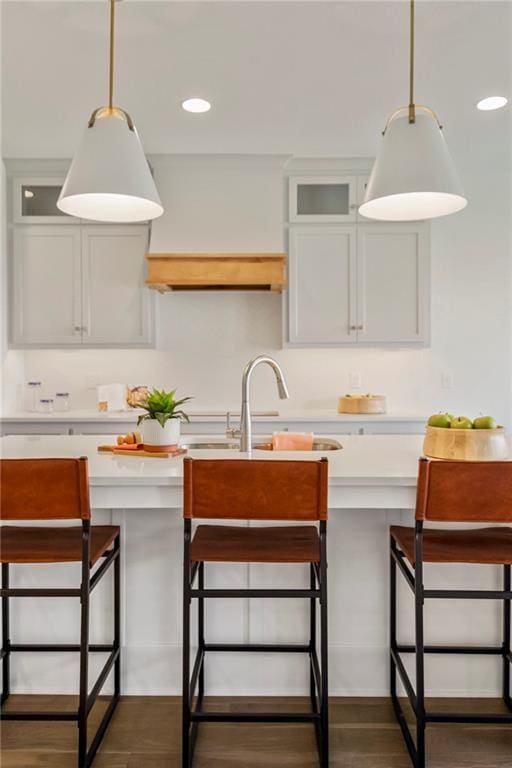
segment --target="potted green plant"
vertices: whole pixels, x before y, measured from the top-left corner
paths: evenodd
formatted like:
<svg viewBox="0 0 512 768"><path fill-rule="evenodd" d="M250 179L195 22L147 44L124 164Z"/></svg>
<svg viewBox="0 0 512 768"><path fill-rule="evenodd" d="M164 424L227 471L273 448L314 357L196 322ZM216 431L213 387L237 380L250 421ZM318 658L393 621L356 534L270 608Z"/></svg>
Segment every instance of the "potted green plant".
<svg viewBox="0 0 512 768"><path fill-rule="evenodd" d="M190 417L179 407L193 398L188 397L180 399L175 398L176 389L169 391L152 389L140 406L146 413L140 415L137 422L141 427L142 441L146 450L155 452L168 450L178 445L180 437L180 425L182 420L188 422Z"/></svg>

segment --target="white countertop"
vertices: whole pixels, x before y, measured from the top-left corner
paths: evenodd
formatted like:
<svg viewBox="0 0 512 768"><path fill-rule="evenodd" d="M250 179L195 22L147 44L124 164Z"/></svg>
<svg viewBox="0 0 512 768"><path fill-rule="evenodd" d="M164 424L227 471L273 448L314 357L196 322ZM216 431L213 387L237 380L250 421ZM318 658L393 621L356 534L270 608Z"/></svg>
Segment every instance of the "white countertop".
<svg viewBox="0 0 512 768"><path fill-rule="evenodd" d="M284 423L289 422L302 422L351 423L364 421L377 422L423 422L427 419L424 414L393 411L383 414L338 414L333 406L332 410L326 409L322 410L310 409L279 413L275 411L263 411L255 408L252 416L253 421L260 422ZM135 421L139 414L144 412L139 409L132 409L124 411L101 413L93 409L77 409L64 412L43 413L24 411L19 411L0 416L0 422L9 423L22 421L37 423L53 422L58 423L81 422L101 423ZM225 422L227 410L213 410L189 411L190 421ZM229 412L236 422L240 414L239 409L234 409Z"/></svg>
<svg viewBox="0 0 512 768"><path fill-rule="evenodd" d="M253 449L252 457L268 460L284 459L295 460L313 460L325 455L329 461L329 485L356 485L360 486L383 485L416 486L417 463L422 451L423 436L419 435L339 435L335 436L343 446L342 450L322 452L268 452ZM89 460L90 486L181 486L183 470L182 457L167 459L144 458L97 452L97 445L112 443L112 436L62 436L16 435L0 438L0 456L7 458L21 458L87 456ZM247 454L228 449L216 450L192 450L188 454L194 458L248 458ZM222 442L224 437L190 436L189 442Z"/></svg>

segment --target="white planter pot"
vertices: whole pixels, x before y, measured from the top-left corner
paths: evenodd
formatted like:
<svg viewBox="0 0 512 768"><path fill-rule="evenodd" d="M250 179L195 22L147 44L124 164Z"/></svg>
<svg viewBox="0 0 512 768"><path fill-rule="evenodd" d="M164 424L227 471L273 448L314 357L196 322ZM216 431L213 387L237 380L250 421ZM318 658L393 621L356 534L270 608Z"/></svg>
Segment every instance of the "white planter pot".
<svg viewBox="0 0 512 768"><path fill-rule="evenodd" d="M141 432L144 449L151 451L164 451L177 446L180 439L180 419L168 419L163 428L156 419L152 419L144 420L141 424Z"/></svg>

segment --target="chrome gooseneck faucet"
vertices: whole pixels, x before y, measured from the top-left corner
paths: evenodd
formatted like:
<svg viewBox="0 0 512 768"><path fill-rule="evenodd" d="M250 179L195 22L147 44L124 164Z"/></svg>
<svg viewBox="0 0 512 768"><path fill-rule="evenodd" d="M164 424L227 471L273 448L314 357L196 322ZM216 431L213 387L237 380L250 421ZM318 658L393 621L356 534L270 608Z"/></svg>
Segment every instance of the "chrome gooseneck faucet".
<svg viewBox="0 0 512 768"><path fill-rule="evenodd" d="M280 399L288 399L289 395L283 372L279 364L272 358L265 355L261 355L250 361L245 368L242 380L242 399L240 429L240 452L250 452L252 444L252 428L249 395L249 391L251 374L258 365L265 363L271 367L275 375Z"/></svg>

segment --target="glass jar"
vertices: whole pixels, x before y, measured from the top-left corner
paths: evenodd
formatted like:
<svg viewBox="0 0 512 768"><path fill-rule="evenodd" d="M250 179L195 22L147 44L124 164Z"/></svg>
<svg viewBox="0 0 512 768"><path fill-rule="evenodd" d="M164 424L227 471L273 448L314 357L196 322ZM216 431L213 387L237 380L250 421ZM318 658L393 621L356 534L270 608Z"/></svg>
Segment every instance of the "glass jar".
<svg viewBox="0 0 512 768"><path fill-rule="evenodd" d="M36 412L38 409L39 401L41 393L42 382L38 381L28 381L26 387L26 407L28 411L32 412Z"/></svg>
<svg viewBox="0 0 512 768"><path fill-rule="evenodd" d="M54 410L57 412L65 412L69 411L70 405L70 397L69 393L65 392L59 392L55 394Z"/></svg>
<svg viewBox="0 0 512 768"><path fill-rule="evenodd" d="M54 402L52 398L43 398L39 400L39 412L44 413L53 413L53 402Z"/></svg>

